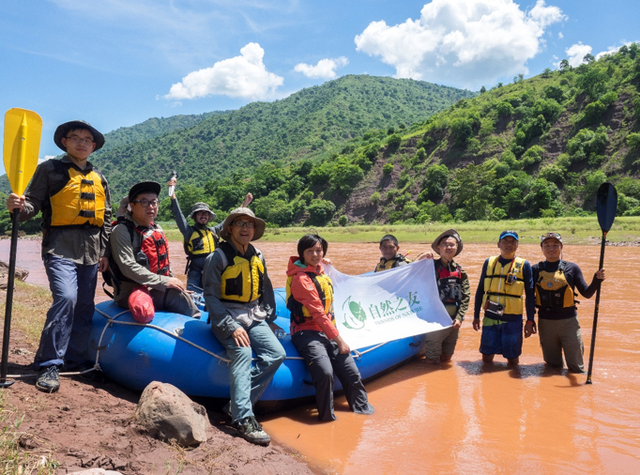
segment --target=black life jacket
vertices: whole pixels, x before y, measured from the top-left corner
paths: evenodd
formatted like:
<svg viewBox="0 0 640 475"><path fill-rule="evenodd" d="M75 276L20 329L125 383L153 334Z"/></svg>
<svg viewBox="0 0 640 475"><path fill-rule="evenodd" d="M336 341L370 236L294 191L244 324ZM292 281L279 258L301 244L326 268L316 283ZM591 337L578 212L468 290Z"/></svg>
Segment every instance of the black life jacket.
<svg viewBox="0 0 640 475"><path fill-rule="evenodd" d="M446 305L458 305L462 300L463 293L462 290L462 269L458 264L454 264L455 268L451 270L450 266L444 267L441 261L439 260L435 262L435 268L440 300Z"/></svg>

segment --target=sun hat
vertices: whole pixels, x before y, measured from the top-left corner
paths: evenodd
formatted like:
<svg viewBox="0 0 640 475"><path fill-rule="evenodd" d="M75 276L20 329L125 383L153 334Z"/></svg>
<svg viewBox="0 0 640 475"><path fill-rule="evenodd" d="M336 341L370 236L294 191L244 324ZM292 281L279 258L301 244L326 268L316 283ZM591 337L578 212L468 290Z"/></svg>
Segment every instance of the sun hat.
<svg viewBox="0 0 640 475"><path fill-rule="evenodd" d="M105 141L103 134L101 133L87 122L82 120L74 120L62 124L58 126L54 134L54 143L61 149L66 152L66 148L62 142L62 138L65 138L70 130L85 129L89 131L92 135L96 146L94 151L99 150L104 145Z"/></svg>
<svg viewBox="0 0 640 475"><path fill-rule="evenodd" d="M442 239L452 237L456 240L457 244L457 249L454 257L458 255L462 251L463 247L463 243L459 234L455 229L449 229L440 234L433 242L431 246L435 253L441 254L436 247L441 243Z"/></svg>
<svg viewBox="0 0 640 475"><path fill-rule="evenodd" d="M136 196L143 193L151 193L159 195L162 188L160 184L156 182L150 181L142 182L133 185L128 194L128 200L130 204Z"/></svg>
<svg viewBox="0 0 640 475"><path fill-rule="evenodd" d="M188 217L193 219L195 214L201 211L205 211L209 214L210 218L208 219L213 219L217 216L216 215L213 211L211 211L208 204L203 202L198 202L193 205L193 206L191 211Z"/></svg>
<svg viewBox="0 0 640 475"><path fill-rule="evenodd" d="M265 227L265 222L261 219L256 217L252 210L244 207L233 209L224 222L220 233L220 237L225 240L229 240L230 236L229 227L237 217L244 216L251 218L254 222L254 235L251 241L255 241L261 238L264 233Z"/></svg>

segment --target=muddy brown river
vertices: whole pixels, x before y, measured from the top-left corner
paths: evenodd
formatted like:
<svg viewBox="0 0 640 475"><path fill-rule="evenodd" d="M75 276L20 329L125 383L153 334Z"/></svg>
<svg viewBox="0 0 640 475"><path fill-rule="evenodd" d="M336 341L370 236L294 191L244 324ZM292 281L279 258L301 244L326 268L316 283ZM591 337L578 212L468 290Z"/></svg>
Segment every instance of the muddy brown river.
<svg viewBox="0 0 640 475"><path fill-rule="evenodd" d="M480 334L471 329L471 309L463 326L452 364L435 366L418 359L367 384L370 400L377 411L370 417L350 413L343 397L336 399L337 422L316 423L313 404L263 418L265 429L276 442L302 453L313 466L326 473L367 475L382 474L639 474L640 469L640 295L638 291L636 267L640 266L640 247L607 247L605 260L607 276L601 295L592 385L585 385L586 376L544 368L537 334L526 340L519 368L509 370L500 356L492 366L483 366L478 350ZM376 244L339 244L330 244L328 256L341 272L356 274L372 270L379 257ZM265 253L269 273L276 287L284 285L287 258L295 252L295 243L258 242L258 247ZM39 241L19 241L17 265L30 270L29 283L48 286L39 255ZM483 260L497 251L495 245L466 244L457 261L468 271L474 294ZM596 246L565 246L564 259L578 263L589 280L597 267L600 247ZM580 299L579 312L588 361L595 300ZM179 274L185 269L181 242L171 244L173 268ZM517 254L534 263L543 258L538 245L522 245ZM410 244L402 247L414 255L427 248L426 244ZM0 244L0 259L8 260L9 241L3 240ZM98 290L98 300L105 300L102 291Z"/></svg>

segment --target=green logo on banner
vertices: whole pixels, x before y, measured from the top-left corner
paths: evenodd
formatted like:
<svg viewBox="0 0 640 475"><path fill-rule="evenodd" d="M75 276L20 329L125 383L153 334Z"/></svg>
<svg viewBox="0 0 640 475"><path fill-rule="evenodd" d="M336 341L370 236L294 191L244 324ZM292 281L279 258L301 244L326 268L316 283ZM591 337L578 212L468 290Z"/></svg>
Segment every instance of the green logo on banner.
<svg viewBox="0 0 640 475"><path fill-rule="evenodd" d="M344 317L344 326L350 329L357 330L364 328L367 316L365 311L359 303L351 300L350 296L344 303L342 308Z"/></svg>

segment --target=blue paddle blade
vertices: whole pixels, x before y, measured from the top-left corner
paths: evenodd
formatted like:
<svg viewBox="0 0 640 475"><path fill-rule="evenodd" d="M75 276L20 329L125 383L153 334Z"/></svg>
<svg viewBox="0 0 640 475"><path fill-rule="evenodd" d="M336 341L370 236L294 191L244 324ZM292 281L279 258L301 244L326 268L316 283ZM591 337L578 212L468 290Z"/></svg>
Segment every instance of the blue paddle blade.
<svg viewBox="0 0 640 475"><path fill-rule="evenodd" d="M616 215L617 205L617 192L614 186L609 183L603 183L599 188L597 192L597 198L596 207L599 224L603 232L608 232L613 224Z"/></svg>

